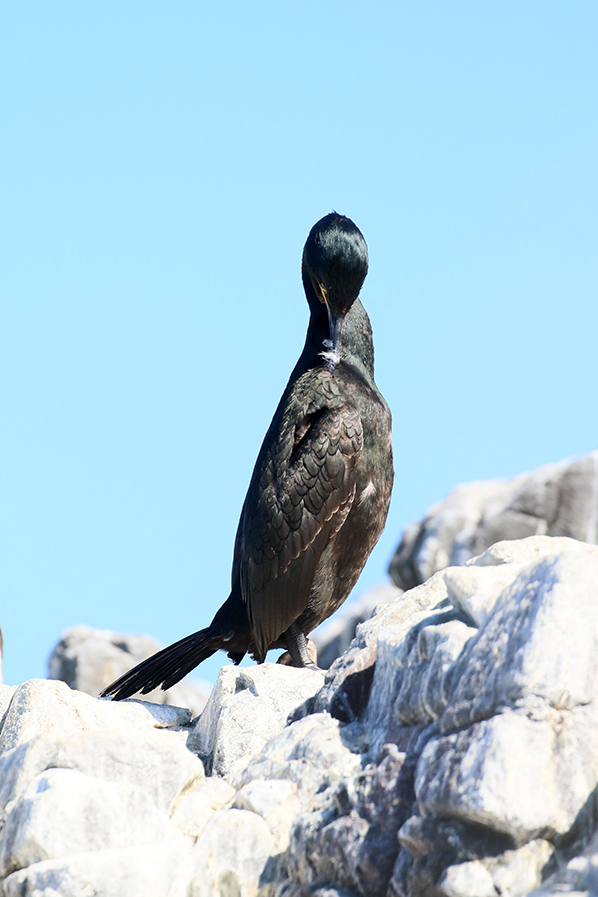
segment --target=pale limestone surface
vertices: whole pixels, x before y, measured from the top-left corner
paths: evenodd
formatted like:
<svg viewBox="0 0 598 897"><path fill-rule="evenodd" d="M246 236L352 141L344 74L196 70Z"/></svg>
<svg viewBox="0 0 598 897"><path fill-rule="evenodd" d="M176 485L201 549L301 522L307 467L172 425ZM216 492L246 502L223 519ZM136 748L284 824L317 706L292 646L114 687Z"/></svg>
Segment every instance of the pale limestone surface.
<svg viewBox="0 0 598 897"><path fill-rule="evenodd" d="M407 527L390 565L390 575L398 587L409 589L428 580L435 572L450 566L463 564L470 558L478 556L495 543L505 540L521 540L534 535L563 536L594 544L598 543L598 450L585 456L546 465L532 472L519 475L515 478L473 482L458 486L443 500L431 507L424 518Z"/></svg>
<svg viewBox="0 0 598 897"><path fill-rule="evenodd" d="M100 897L194 897L516 897L597 892L598 692L598 547L570 539L537 536L498 544L464 566L440 571L428 582L386 604L359 626L353 644L325 675L272 664L244 669L225 667L198 723L191 723L189 710L134 701L119 703L91 698L58 682L32 681L0 693L0 897Z"/></svg>
<svg viewBox="0 0 598 897"><path fill-rule="evenodd" d="M245 765L269 740L283 729L291 712L301 703L314 696L323 683L323 673L274 664L263 664L248 668L226 667L222 669L209 700L195 727L193 743L200 756L207 758L212 770L219 775L226 775Z"/></svg>

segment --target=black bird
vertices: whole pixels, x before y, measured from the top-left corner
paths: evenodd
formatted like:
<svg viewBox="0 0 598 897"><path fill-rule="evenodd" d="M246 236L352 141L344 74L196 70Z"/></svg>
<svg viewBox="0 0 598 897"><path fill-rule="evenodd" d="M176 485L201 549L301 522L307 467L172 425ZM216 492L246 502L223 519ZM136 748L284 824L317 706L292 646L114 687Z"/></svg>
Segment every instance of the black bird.
<svg viewBox="0 0 598 897"><path fill-rule="evenodd" d="M390 410L374 383L372 331L369 318L358 297L368 269L368 247L359 229L350 219L333 212L319 221L310 232L303 251L302 279L311 314L304 349L291 375L260 449L240 518L234 549L231 594L207 627L158 652L107 687L101 695L124 699L139 691L147 693L160 685L166 690L207 657L222 648L236 665L248 653L261 664L271 648L286 648L295 667L316 667L307 651L306 636L346 600L383 529L389 506L393 478Z"/></svg>

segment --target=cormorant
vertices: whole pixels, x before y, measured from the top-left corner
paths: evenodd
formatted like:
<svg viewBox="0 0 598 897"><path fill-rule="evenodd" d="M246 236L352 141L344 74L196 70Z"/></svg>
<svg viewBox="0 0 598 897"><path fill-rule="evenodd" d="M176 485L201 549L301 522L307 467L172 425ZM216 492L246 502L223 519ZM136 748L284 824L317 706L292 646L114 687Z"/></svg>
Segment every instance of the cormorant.
<svg viewBox="0 0 598 897"><path fill-rule="evenodd" d="M368 251L364 236L350 219L333 212L314 225L305 244L302 263L302 279L311 314L304 349L291 375L260 449L240 518L234 548L231 593L208 627L184 638L136 666L105 689L101 695L121 699L162 686L166 690L219 648L237 665L247 652L260 664L272 648L287 648L294 666L317 668L307 652L306 636L346 600L383 529L387 515L393 479L390 410L374 382L372 332L369 318L358 297L368 269Z"/></svg>

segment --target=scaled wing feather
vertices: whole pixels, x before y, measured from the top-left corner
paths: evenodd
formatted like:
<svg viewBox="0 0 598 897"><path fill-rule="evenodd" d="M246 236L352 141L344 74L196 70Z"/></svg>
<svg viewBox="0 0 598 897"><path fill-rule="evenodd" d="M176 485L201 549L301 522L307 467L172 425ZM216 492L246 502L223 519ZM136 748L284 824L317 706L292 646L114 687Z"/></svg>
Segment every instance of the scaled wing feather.
<svg viewBox="0 0 598 897"><path fill-rule="evenodd" d="M268 649L305 610L321 554L347 517L355 494L355 468L361 454L363 439L361 420L355 407L345 403L334 407L312 408L296 416L292 426L282 424L278 438L262 461L259 479L262 488L253 500L251 488L243 513L242 537L237 547L241 587L246 602L258 659L263 659Z"/></svg>

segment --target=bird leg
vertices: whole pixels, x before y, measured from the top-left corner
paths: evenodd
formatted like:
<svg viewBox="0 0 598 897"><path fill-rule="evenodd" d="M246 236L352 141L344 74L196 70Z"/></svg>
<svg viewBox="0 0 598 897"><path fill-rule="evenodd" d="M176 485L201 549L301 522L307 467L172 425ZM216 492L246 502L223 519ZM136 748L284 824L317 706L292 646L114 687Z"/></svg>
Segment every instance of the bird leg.
<svg viewBox="0 0 598 897"><path fill-rule="evenodd" d="M307 645L307 641L305 635L295 621L285 632L284 636L292 663L295 667L312 669L321 671L310 655Z"/></svg>

